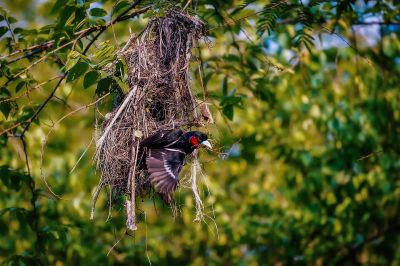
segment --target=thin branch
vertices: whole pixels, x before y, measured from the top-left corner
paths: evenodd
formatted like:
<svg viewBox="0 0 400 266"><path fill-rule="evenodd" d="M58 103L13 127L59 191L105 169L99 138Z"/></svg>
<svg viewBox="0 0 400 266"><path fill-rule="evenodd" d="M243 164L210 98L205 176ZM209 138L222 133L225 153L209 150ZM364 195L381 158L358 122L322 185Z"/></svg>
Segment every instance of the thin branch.
<svg viewBox="0 0 400 266"><path fill-rule="evenodd" d="M56 198L60 198L61 197L54 193L50 186L47 182L42 169L44 153L45 148L47 144L47 141L50 135L54 130L56 126L60 124L63 120L72 115L95 105L109 95L111 93L107 93L93 102L89 104L80 107L66 114L59 119L54 123L44 139L42 144L41 155L41 168L40 166L41 172L41 177L44 183L52 195L56 197Z"/></svg>
<svg viewBox="0 0 400 266"><path fill-rule="evenodd" d="M186 4L183 8L182 11L186 10L190 4L191 4L192 0L188 0Z"/></svg>
<svg viewBox="0 0 400 266"><path fill-rule="evenodd" d="M354 25L378 25L387 26L396 25L400 25L400 22L391 21L385 22L382 21L378 22L379 21L373 22L368 22L358 21L351 24Z"/></svg>
<svg viewBox="0 0 400 266"><path fill-rule="evenodd" d="M53 97L57 100L61 102L64 106L70 109L72 109L71 107L67 102L67 101L55 95Z"/></svg>
<svg viewBox="0 0 400 266"><path fill-rule="evenodd" d="M0 58L0 59L4 59L9 58L21 53L30 52L22 56L8 61L9 64L16 62L24 58L30 57L36 54L52 48L54 44L54 39L46 42L15 51L7 55ZM209 28L208 31L211 31L218 28L223 27L227 25L233 25L243 20L259 15L263 11L259 11L254 13L247 15L237 19L230 18L232 21L227 22L217 26ZM389 21L385 22L384 21L370 22L357 21L351 24L354 25L361 25L359 26L367 25L381 25L385 26L396 25L400 25L400 22L393 21ZM93 26L93 27L76 32L74 36L78 36L85 32L84 37L88 36L91 32L97 31L101 29L106 26ZM294 24L299 21L292 19L287 19L278 21L277 24ZM129 15L120 17L116 22L126 20L132 18L135 14L131 14ZM144 12L151 8L151 6L148 6L138 11ZM60 41L65 40L65 37L61 37ZM189 4L191 1L188 1Z"/></svg>
<svg viewBox="0 0 400 266"><path fill-rule="evenodd" d="M129 6L126 10L117 17L110 22L106 26L96 27L100 30L96 35L85 48L82 54L85 55L88 50L103 32L110 26L118 22L138 15L147 11L152 6L148 6L137 10L128 15L125 15L128 13L134 8L138 5L141 0L137 0ZM68 71L63 74L58 82L52 91L49 95L41 105L30 118L23 122L20 122L5 130L0 133L1 135L19 126L19 125L27 123L23 129L21 134L18 137L23 138L25 134L29 129L29 128L32 123L38 116L44 108L53 97L68 73ZM88 34L92 32L90 28L80 34L78 38L82 38ZM28 67L28 69L37 64L35 63ZM72 43L78 40L73 40L68 43ZM39 59L37 62L43 60ZM63 47L67 45L64 44ZM53 53L53 51L49 53ZM55 49L58 50L59 48Z"/></svg>
<svg viewBox="0 0 400 266"><path fill-rule="evenodd" d="M36 202L39 196L38 192L36 191L34 179L30 176L30 181L28 184L30 190L32 195L30 202L32 206L31 216L32 222L32 229L35 233L36 234L36 238L34 244L34 256L36 259L39 255L41 250L41 244L43 240L43 234L41 234L39 227L39 215L40 217L38 206Z"/></svg>
<svg viewBox="0 0 400 266"><path fill-rule="evenodd" d="M101 137L97 140L96 145L96 149L97 147L98 151L101 150L103 143L104 140L111 129L114 123L125 108L129 101L133 96L137 89L136 85L129 93L126 97L124 101L120 106L118 109L118 110L111 121L108 125L104 130L104 132ZM97 158L98 154L96 154L96 156Z"/></svg>
<svg viewBox="0 0 400 266"><path fill-rule="evenodd" d="M30 51L34 52L32 51L36 49L40 50L35 53L37 53L47 49L51 48L54 43L54 40L52 40L43 43L31 46L23 49L17 50L7 55L0 58L2 60L13 56L18 54ZM61 40L65 39L64 37L59 40Z"/></svg>
<svg viewBox="0 0 400 266"><path fill-rule="evenodd" d="M99 102L105 98L110 95L110 92L106 94L99 98L95 101L86 105L80 107L66 114L59 119L52 125L52 129L48 132L47 137L51 134L55 127L60 124L63 120L72 115L76 113L86 109L95 105Z"/></svg>
<svg viewBox="0 0 400 266"><path fill-rule="evenodd" d="M62 47L68 46L81 39L86 37L92 33L96 31L102 31L102 32L110 26L118 22L124 21L134 17L147 11L151 8L151 5L145 7L137 10L127 15L126 14L130 12L133 8L137 6L140 1L141 0L137 0L124 12L107 24L103 26L94 26L80 31L75 33L76 38L66 43ZM7 61L8 64L14 63L22 59L30 57L36 54L40 53L53 47L55 43L54 39L44 43L36 45L20 50L14 52L8 55L1 58L1 59L5 59L16 55L21 53L30 52L24 55L14 59ZM61 38L62 41L66 38Z"/></svg>
<svg viewBox="0 0 400 266"><path fill-rule="evenodd" d="M61 78L62 75L58 75L54 77L53 77L50 79L38 84L35 86L31 88L28 88L23 94L16 96L12 98L7 98L0 100L0 103L12 101L16 101L17 100L25 95L28 96L29 93L38 88L41 87L46 84L58 78Z"/></svg>
<svg viewBox="0 0 400 266"><path fill-rule="evenodd" d="M107 253L107 256L109 256L109 255L113 250L125 236L126 234L127 236L127 232L125 231L122 235L113 245L109 250Z"/></svg>
<svg viewBox="0 0 400 266"><path fill-rule="evenodd" d="M37 49L24 55L13 59L8 61L7 63L10 64L14 63L23 59L26 58L30 57L36 54L46 50L52 47L54 43L54 41L49 41L51 42L45 43L42 45L44 46L40 45L42 47L41 49ZM10 57L12 54L8 55L10 56L3 57L5 58ZM14 54L18 54L19 53L14 53Z"/></svg>
<svg viewBox="0 0 400 266"><path fill-rule="evenodd" d="M23 129L21 134L21 138L23 137L29 128L32 123L37 117L44 108L54 95L57 90L65 78L67 74L66 72L64 75L62 75L58 82L50 94L46 99L31 117L26 121L27 123L25 127Z"/></svg>
<svg viewBox="0 0 400 266"><path fill-rule="evenodd" d="M147 221L147 216L145 211L144 215L145 225L145 246L146 256L148 260L150 266L152 266L152 265L148 252L148 238Z"/></svg>
<svg viewBox="0 0 400 266"><path fill-rule="evenodd" d="M83 54L87 54L86 53L93 44L106 29L107 28L104 28L100 30L89 43L86 47L83 52Z"/></svg>
<svg viewBox="0 0 400 266"><path fill-rule="evenodd" d="M370 153L356 160L358 161L362 161L376 155L378 155L378 154L383 152L383 150L378 150L378 151Z"/></svg>
<svg viewBox="0 0 400 266"><path fill-rule="evenodd" d="M25 161L27 169L28 175L31 176L31 174L29 162L28 158L27 147L25 139L22 137L20 138L23 145L23 149L25 158Z"/></svg>
<svg viewBox="0 0 400 266"><path fill-rule="evenodd" d="M71 44L72 44L76 41L74 40L71 41L59 47L54 50L51 51L36 61L31 64L27 67L22 70L9 79L9 81L7 82L14 80L20 76L22 74L26 72L38 64L43 61L49 56Z"/></svg>
<svg viewBox="0 0 400 266"><path fill-rule="evenodd" d="M88 145L87 145L85 149L80 156L70 171L70 174L74 171L81 160L87 152L91 145L94 139L94 136L93 136L90 141Z"/></svg>

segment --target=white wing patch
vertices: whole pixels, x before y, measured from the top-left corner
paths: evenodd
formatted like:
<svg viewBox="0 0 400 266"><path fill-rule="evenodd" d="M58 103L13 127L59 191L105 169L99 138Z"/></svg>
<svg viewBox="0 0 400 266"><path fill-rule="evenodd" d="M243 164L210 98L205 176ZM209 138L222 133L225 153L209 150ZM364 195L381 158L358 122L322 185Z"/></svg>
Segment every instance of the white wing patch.
<svg viewBox="0 0 400 266"><path fill-rule="evenodd" d="M164 149L166 150L176 152L178 152L184 154L186 153L180 150L169 148Z"/></svg>
<svg viewBox="0 0 400 266"><path fill-rule="evenodd" d="M146 159L146 163L150 181L157 191L163 193L167 193L175 191L178 185L179 181L178 176L182 166L185 155L184 151L168 148L170 149L154 150L150 149L149 155Z"/></svg>
<svg viewBox="0 0 400 266"><path fill-rule="evenodd" d="M171 143L165 146L165 147L169 147L173 145L179 141L180 139L179 138L177 139Z"/></svg>

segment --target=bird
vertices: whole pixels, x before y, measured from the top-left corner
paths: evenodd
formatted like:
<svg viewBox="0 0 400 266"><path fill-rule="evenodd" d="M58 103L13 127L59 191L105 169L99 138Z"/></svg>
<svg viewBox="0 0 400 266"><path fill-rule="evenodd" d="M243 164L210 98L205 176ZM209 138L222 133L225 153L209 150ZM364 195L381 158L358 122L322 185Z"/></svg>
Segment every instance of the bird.
<svg viewBox="0 0 400 266"><path fill-rule="evenodd" d="M212 146L208 140L208 136L202 132L196 131L192 131L186 132L180 129L174 129L170 130L162 130L155 133L142 140L139 147L139 158L142 158L139 163L141 168L145 168L148 173L150 183L166 203L171 203L171 194L177 189L179 182L179 173L180 173L185 160L186 156L192 154L194 150L204 147L212 150Z"/></svg>

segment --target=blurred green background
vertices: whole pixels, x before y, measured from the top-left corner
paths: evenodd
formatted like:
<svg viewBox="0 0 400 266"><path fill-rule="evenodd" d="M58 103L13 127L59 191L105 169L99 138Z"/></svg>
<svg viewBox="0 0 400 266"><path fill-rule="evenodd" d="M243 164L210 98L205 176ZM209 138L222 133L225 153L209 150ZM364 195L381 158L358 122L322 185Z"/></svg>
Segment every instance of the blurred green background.
<svg viewBox="0 0 400 266"><path fill-rule="evenodd" d="M206 217L204 222L196 223L193 196L185 186L176 193L181 212L174 219L170 210L157 199L140 202L140 221L138 231L126 232L124 206L116 206L108 218L107 193L103 191L97 205L94 222L89 220L92 196L99 179L93 163L95 112L92 105L74 113L58 123L63 116L95 101L98 96L108 92L113 79L123 85L124 77L110 77L102 68L116 58L116 50L122 47L131 33L139 34L151 16L159 16L172 6L181 9L188 1L141 1L138 9L151 4L151 9L144 15L117 23L106 30L88 51L85 58L81 55L95 33L77 42L74 48L81 57L75 58L70 45L49 54L70 39L80 30L106 23L122 12L132 1L39 0L35 1L1 0L0 9L0 262L10 265L215 265L400 265L400 159L400 29L398 1L224 1L190 0L186 10L195 13L208 24L208 41L201 41L193 51L194 58L192 67L193 91L201 98L206 97L216 122L206 129L217 147L214 152L201 151L201 158L208 185L201 185ZM19 137L27 121L49 95L63 73L68 74L66 79L27 131L22 141ZM8 57L12 52L49 40L56 40L51 48L11 63L24 53ZM100 105L103 115L111 109L112 95ZM46 59L23 72L22 70L47 54ZM25 161L24 142L30 166L30 176ZM43 176L59 199L55 197L41 178ZM180 178L189 174L186 168Z"/></svg>

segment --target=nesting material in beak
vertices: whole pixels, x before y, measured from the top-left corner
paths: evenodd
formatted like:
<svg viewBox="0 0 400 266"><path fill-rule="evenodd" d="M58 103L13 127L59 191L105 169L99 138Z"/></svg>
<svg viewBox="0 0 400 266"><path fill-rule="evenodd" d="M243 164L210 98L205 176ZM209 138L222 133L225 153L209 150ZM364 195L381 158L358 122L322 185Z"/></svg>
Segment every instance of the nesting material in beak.
<svg viewBox="0 0 400 266"><path fill-rule="evenodd" d="M208 149L212 149L212 146L210 142L206 140L206 141L201 142L200 144L208 148Z"/></svg>

